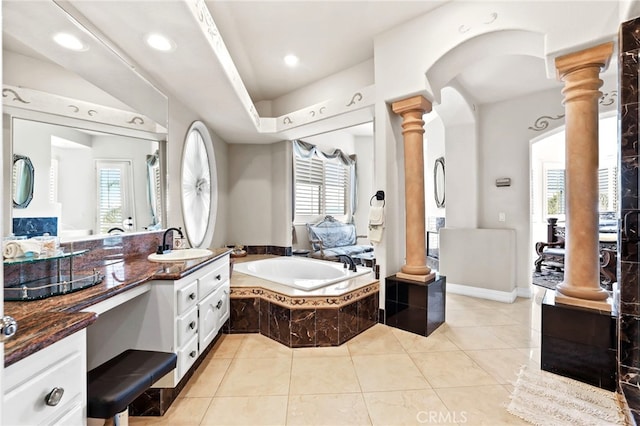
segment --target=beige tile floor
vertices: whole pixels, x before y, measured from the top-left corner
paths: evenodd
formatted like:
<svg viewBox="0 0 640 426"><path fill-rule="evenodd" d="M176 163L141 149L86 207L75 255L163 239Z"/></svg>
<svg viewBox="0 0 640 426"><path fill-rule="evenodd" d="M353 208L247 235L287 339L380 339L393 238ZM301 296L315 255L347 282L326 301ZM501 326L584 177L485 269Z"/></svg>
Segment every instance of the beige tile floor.
<svg viewBox="0 0 640 426"><path fill-rule="evenodd" d="M525 364L539 369L540 349L540 302L545 290L535 287L532 299L517 299L512 305L451 294L447 295L446 323L427 338L379 324L339 347L323 348L290 349L258 334L223 335L164 417L130 417L130 425L427 425L442 424L497 425L526 424L505 410L518 370Z"/></svg>

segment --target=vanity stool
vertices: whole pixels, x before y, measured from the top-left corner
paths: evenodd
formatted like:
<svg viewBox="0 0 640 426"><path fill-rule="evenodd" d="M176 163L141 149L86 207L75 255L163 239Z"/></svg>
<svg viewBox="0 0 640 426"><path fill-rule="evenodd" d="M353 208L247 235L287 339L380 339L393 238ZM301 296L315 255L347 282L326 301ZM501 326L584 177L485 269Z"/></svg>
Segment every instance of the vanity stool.
<svg viewBox="0 0 640 426"><path fill-rule="evenodd" d="M127 409L128 405L149 388L157 381L176 367L177 355L173 353L137 350L128 350L88 372L87 383L87 414L89 418L104 419L113 418L115 426L129 423L125 419L122 423L118 414Z"/></svg>

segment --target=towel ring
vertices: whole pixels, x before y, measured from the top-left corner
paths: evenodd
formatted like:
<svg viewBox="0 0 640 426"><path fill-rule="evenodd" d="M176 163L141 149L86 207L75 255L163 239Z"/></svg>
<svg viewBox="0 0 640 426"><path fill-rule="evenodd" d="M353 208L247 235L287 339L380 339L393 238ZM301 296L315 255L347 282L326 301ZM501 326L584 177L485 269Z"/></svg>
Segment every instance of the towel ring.
<svg viewBox="0 0 640 426"><path fill-rule="evenodd" d="M370 206L373 206L372 202L376 196L377 195L373 195L370 200ZM383 202L383 206L381 207L385 207L386 201L387 200L382 200Z"/></svg>

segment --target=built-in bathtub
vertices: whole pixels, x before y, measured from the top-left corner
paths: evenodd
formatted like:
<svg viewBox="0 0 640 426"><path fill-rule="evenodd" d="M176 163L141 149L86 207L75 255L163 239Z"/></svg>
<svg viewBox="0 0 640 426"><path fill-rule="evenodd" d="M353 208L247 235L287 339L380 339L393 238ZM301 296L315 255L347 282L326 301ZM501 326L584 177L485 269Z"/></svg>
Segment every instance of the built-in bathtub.
<svg viewBox="0 0 640 426"><path fill-rule="evenodd" d="M379 318L379 282L369 268L358 266L358 272L345 271L341 263L294 257L274 257L267 259L254 260L250 256L236 260L231 278L231 307L230 318L225 327L226 333L259 333L290 347L338 346L377 323ZM308 284L315 289L305 290L291 286L283 276L294 276L314 282ZM326 273L323 278L316 275L322 272Z"/></svg>
<svg viewBox="0 0 640 426"><path fill-rule="evenodd" d="M276 257L240 263L235 266L235 271L277 283L297 289L309 291L354 278L354 277L371 273L371 269L360 266L356 272L352 271L341 263L324 261L297 257Z"/></svg>

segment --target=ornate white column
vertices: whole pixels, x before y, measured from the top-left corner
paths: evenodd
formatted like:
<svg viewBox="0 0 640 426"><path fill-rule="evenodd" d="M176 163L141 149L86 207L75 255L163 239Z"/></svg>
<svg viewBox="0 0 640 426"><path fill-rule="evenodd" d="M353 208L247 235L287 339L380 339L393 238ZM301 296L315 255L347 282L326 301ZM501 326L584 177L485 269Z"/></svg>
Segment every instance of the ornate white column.
<svg viewBox="0 0 640 426"><path fill-rule="evenodd" d="M607 43L592 48L559 57L555 61L558 78L566 84L563 90L566 117L565 176L566 206L566 229L564 281L557 287L556 302L591 307L603 310L612 310L606 300L609 294L600 287L599 269L598 206L598 122L598 101L602 94L599 90L603 83L598 74L606 68L613 51L613 43Z"/></svg>
<svg viewBox="0 0 640 426"><path fill-rule="evenodd" d="M424 127L423 114L430 112L432 108L431 103L422 96L415 96L391 104L393 112L402 116L404 148L405 196L406 255L406 264L401 268L402 272L396 273L397 277L424 282L431 280L435 275L426 264L425 217L424 172L423 141Z"/></svg>

